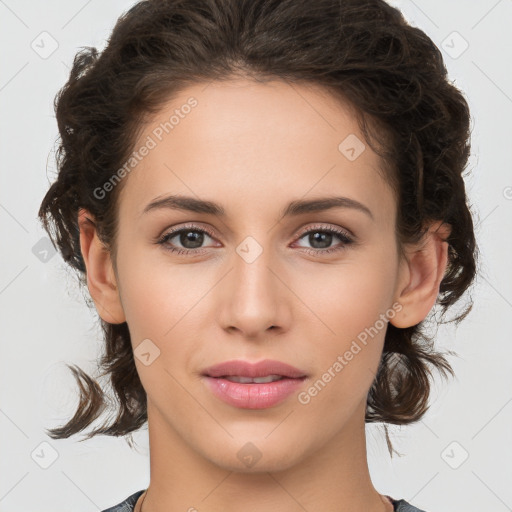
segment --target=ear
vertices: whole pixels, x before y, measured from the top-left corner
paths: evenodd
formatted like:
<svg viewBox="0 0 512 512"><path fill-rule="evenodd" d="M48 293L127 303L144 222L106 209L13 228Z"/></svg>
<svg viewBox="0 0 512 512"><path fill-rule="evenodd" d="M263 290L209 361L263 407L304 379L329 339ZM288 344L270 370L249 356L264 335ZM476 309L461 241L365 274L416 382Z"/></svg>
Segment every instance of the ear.
<svg viewBox="0 0 512 512"><path fill-rule="evenodd" d="M78 223L80 230L80 242L82 255L86 266L87 285L99 315L105 321L112 324L118 324L126 321L111 260L110 253L98 237L94 217L86 210L80 207L78 217Z"/></svg>
<svg viewBox="0 0 512 512"><path fill-rule="evenodd" d="M430 225L428 231L419 243L405 248L405 258L401 263L399 282L394 300L401 304L402 308L389 322L399 328L406 328L417 324L425 319L437 300L440 284L443 278L448 262L448 245L446 241L452 229L447 223L437 222Z"/></svg>

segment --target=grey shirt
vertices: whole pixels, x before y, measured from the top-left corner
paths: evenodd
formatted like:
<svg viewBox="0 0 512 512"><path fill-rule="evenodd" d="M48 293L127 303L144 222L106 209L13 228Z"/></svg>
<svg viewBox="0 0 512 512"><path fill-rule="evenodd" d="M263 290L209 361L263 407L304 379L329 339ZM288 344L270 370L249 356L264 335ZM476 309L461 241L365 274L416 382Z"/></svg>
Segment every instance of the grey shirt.
<svg viewBox="0 0 512 512"><path fill-rule="evenodd" d="M130 496L120 503L101 512L133 512L136 503L138 499L143 493L145 489L136 492ZM402 499L396 500L388 496L388 497L393 503L395 512L426 512L413 506L404 500Z"/></svg>

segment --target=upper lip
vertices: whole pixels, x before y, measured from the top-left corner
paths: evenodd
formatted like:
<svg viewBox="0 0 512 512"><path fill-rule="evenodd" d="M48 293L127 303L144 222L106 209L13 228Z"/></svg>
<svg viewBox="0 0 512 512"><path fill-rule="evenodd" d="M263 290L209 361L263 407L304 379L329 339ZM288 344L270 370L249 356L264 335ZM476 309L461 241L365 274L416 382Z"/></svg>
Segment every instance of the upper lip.
<svg viewBox="0 0 512 512"><path fill-rule="evenodd" d="M242 360L231 360L220 363L205 369L202 374L206 376L214 377L235 376L239 376L252 378L259 377L264 377L270 375L278 375L290 378L301 378L307 376L304 372L288 364L275 360L271 360L267 359L254 363Z"/></svg>

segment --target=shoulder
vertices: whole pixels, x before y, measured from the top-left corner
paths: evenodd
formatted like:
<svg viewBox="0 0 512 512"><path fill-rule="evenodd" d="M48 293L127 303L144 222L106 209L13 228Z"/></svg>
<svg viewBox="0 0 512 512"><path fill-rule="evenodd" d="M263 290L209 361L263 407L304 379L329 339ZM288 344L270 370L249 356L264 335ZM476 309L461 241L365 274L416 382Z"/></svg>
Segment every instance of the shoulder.
<svg viewBox="0 0 512 512"><path fill-rule="evenodd" d="M394 506L394 511L397 512L428 512L417 508L406 501L402 499L398 500L391 498L391 500Z"/></svg>
<svg viewBox="0 0 512 512"><path fill-rule="evenodd" d="M120 503L102 511L103 512L133 512L136 503L139 497L143 494L144 490L140 490L128 497Z"/></svg>

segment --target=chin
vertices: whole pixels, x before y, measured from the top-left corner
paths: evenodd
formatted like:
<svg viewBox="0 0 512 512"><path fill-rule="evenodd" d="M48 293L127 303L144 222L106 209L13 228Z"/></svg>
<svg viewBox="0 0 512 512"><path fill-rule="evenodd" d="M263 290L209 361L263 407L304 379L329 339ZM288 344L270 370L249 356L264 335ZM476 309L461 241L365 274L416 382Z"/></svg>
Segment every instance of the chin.
<svg viewBox="0 0 512 512"><path fill-rule="evenodd" d="M205 454L210 461L222 469L240 473L252 474L283 471L288 469L297 464L304 455L303 446L299 440L295 441L289 438L286 444L282 437L277 437L271 441L263 435L259 437L255 436L244 436L243 440L239 441L232 439L224 445L224 449L219 453L215 453ZM301 450L296 448L301 445Z"/></svg>

